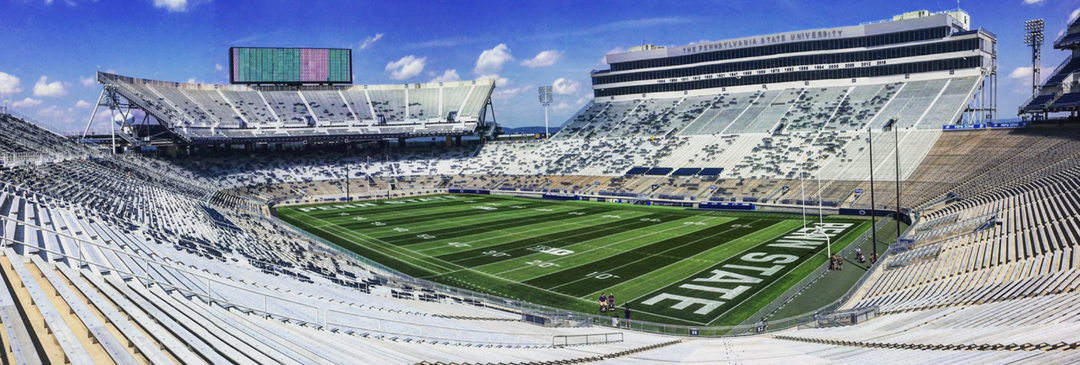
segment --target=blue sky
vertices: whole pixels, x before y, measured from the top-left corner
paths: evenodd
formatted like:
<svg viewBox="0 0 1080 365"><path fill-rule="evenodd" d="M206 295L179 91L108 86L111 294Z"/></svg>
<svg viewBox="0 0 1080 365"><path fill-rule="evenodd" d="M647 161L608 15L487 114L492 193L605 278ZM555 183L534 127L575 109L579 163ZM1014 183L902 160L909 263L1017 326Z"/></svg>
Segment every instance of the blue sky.
<svg viewBox="0 0 1080 365"><path fill-rule="evenodd" d="M71 0L0 0L0 96L18 111L63 131L83 128L101 89L92 79L97 69L140 78L226 84L229 46L334 47L353 48L355 84L408 83L493 77L498 80L494 101L497 121L508 127L543 125L543 111L536 99L536 86L554 85L557 92L550 123L559 126L591 98L589 70L607 68L601 61L606 53L640 44L675 45L788 31L843 26L890 18L895 14L922 9L938 11L957 7L953 1L645 1L473 1L349 1ZM1080 8L1077 0L998 0L960 4L972 17L973 27L984 27L999 36L1000 116L1009 119L1030 91L1030 51L1023 43L1023 21L1034 18L1046 18L1048 45L1044 47L1044 68L1054 68L1068 55L1049 46Z"/></svg>

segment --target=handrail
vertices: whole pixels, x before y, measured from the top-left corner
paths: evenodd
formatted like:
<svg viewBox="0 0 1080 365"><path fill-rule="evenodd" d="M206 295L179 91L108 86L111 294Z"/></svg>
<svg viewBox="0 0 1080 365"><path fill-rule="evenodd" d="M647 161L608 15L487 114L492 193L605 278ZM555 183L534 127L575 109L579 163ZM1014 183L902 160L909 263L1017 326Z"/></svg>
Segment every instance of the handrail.
<svg viewBox="0 0 1080 365"><path fill-rule="evenodd" d="M572 335L560 335L552 336L552 347L555 348L565 347L573 345L595 345L613 343L619 343L624 342L624 333L620 332L610 332L608 333L582 334ZM605 340L598 342L591 342L590 339L595 336L603 336ZM584 343L569 343L571 338L584 338ZM562 343L557 342L562 338ZM617 335L617 339L613 338Z"/></svg>
<svg viewBox="0 0 1080 365"><path fill-rule="evenodd" d="M545 346L549 334L529 332L508 332L492 331L484 329L469 329L427 324L423 324L368 316L356 313L352 313L331 309L326 309L323 316L327 328L336 327L343 327L390 335L407 336L415 338L472 343L480 343L494 345L522 345ZM508 336L516 338L523 337L543 337L545 341L519 341L515 342L497 341L474 341L459 335L471 334L471 332L481 337L483 334ZM363 327L342 322L334 322L330 320L330 314L340 314L377 321L376 326L372 327ZM387 329L385 324L393 324L408 327L415 328L416 332L412 333ZM434 335L430 332L433 329L447 330L454 333L454 337ZM425 330L430 331L425 335Z"/></svg>

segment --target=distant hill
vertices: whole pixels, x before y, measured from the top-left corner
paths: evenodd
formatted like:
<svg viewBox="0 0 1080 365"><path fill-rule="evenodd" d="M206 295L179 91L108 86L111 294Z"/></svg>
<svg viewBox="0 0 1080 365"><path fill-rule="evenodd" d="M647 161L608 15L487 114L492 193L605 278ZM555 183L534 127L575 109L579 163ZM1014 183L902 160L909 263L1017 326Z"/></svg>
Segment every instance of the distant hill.
<svg viewBox="0 0 1080 365"><path fill-rule="evenodd" d="M528 126L526 127L521 127L515 128L503 127L503 134L531 134L544 133L544 126ZM549 130L551 134L555 134L559 131L559 127L551 126Z"/></svg>

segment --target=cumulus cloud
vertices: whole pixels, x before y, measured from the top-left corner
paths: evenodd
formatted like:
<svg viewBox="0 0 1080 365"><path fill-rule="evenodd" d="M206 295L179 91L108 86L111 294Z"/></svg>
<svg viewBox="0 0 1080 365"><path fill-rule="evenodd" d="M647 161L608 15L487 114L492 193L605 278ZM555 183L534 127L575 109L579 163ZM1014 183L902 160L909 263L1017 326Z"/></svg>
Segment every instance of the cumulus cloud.
<svg viewBox="0 0 1080 365"><path fill-rule="evenodd" d="M534 85L529 85L518 88L498 89L493 93L493 98L502 99L508 99L520 94L527 92L534 89Z"/></svg>
<svg viewBox="0 0 1080 365"><path fill-rule="evenodd" d="M575 81L562 78L559 78L553 83L552 88L555 94L563 95L572 94L576 92L579 86L579 83Z"/></svg>
<svg viewBox="0 0 1080 365"><path fill-rule="evenodd" d="M160 8L164 8L170 12L185 12L187 9L187 0L152 0L154 7Z"/></svg>
<svg viewBox="0 0 1080 365"><path fill-rule="evenodd" d="M70 109L62 109L57 106L53 105L39 111L37 114L44 117L53 118L66 118L72 110Z"/></svg>
<svg viewBox="0 0 1080 365"><path fill-rule="evenodd" d="M432 79L430 82L434 83L439 82L443 82L460 81L460 77L455 69L448 69L443 74Z"/></svg>
<svg viewBox="0 0 1080 365"><path fill-rule="evenodd" d="M362 50L368 48L383 37L384 33L377 33L375 36L367 37L361 44L359 48Z"/></svg>
<svg viewBox="0 0 1080 365"><path fill-rule="evenodd" d="M497 73L501 71L504 63L514 60L508 48L505 44L500 44L492 49L483 51L477 61L474 69L474 73L480 75Z"/></svg>
<svg viewBox="0 0 1080 365"><path fill-rule="evenodd" d="M80 75L79 81L82 86L89 88L93 87L96 83L95 79L91 77L81 77Z"/></svg>
<svg viewBox="0 0 1080 365"><path fill-rule="evenodd" d="M67 92L63 83L59 81L55 81L51 83L47 83L47 77L43 75L37 81L33 89L33 93L35 96L58 97L66 96Z"/></svg>
<svg viewBox="0 0 1080 365"><path fill-rule="evenodd" d="M387 71L391 71L391 78L395 80L403 80L411 78L421 74L425 66L426 58L417 58L412 55L404 57L397 61L388 63L385 69Z"/></svg>
<svg viewBox="0 0 1080 365"><path fill-rule="evenodd" d="M214 68L215 68L216 71L220 71L224 70L224 67L220 64L215 64Z"/></svg>
<svg viewBox="0 0 1080 365"><path fill-rule="evenodd" d="M1035 4L1043 2L1045 0L1024 0L1024 3L1027 4Z"/></svg>
<svg viewBox="0 0 1080 365"><path fill-rule="evenodd" d="M497 74L491 74L489 75L482 75L476 78L479 80L495 80L495 85L498 87L502 87L508 85L509 82L507 78L501 77Z"/></svg>
<svg viewBox="0 0 1080 365"><path fill-rule="evenodd" d="M1010 73L1009 78L1017 79L1028 78L1032 76L1033 72L1033 67L1018 67Z"/></svg>
<svg viewBox="0 0 1080 365"><path fill-rule="evenodd" d="M554 106L553 107L554 110L559 111L570 109L572 106L564 102L560 102L560 103Z"/></svg>
<svg viewBox="0 0 1080 365"><path fill-rule="evenodd" d="M76 104L75 107L78 108L88 108L92 106L92 104L83 100L79 100Z"/></svg>
<svg viewBox="0 0 1080 365"><path fill-rule="evenodd" d="M7 95L12 95L18 93L22 91L21 86L21 82L19 78L15 76L2 72L0 72L0 96Z"/></svg>
<svg viewBox="0 0 1080 365"><path fill-rule="evenodd" d="M562 53L556 50L545 50L536 55L533 59L523 61L521 65L532 68L550 66L562 59L563 55Z"/></svg>
<svg viewBox="0 0 1080 365"><path fill-rule="evenodd" d="M606 55L608 55L618 53L624 53L628 50L627 49L622 47L617 47L610 50L606 53L605 57L602 57L598 63L601 64L605 65L607 64L606 59Z"/></svg>
<svg viewBox="0 0 1080 365"><path fill-rule="evenodd" d="M28 97L20 101L16 101L12 103L12 107L17 108L32 107L42 104L42 100L34 99Z"/></svg>

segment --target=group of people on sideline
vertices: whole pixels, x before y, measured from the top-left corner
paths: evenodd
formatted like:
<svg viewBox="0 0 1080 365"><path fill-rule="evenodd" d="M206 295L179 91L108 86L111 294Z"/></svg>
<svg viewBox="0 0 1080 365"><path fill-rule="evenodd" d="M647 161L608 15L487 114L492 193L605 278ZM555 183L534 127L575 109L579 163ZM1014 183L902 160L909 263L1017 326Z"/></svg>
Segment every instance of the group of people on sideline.
<svg viewBox="0 0 1080 365"><path fill-rule="evenodd" d="M607 295L601 293L599 300L601 313L605 313L609 311L613 312L616 310L614 294L609 292ZM624 303L624 308L623 310L626 327L630 325L630 321L631 311L629 307L629 303ZM619 327L619 317L617 313L612 316L612 327Z"/></svg>
<svg viewBox="0 0 1080 365"><path fill-rule="evenodd" d="M830 257L829 270L838 271L843 271L843 263L844 259L839 255L831 255ZM859 263L864 263L867 261L867 257L862 252L861 247L855 247L855 257ZM879 257L876 253L869 255L869 260L871 265L875 264Z"/></svg>

